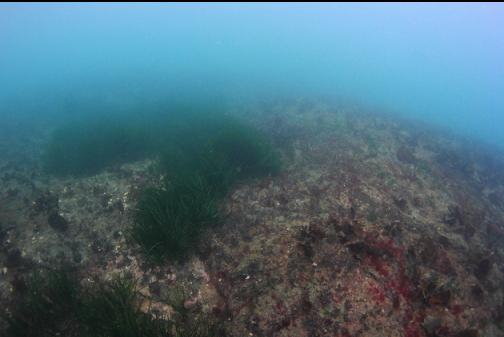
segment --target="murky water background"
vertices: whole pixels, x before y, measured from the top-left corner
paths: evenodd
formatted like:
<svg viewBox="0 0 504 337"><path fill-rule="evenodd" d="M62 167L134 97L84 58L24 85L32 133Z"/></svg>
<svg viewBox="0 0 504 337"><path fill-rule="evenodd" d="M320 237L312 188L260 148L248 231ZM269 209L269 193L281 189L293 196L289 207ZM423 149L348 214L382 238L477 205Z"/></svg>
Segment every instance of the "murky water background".
<svg viewBox="0 0 504 337"><path fill-rule="evenodd" d="M83 112L82 104L122 106L162 101L165 93L183 87L196 99L203 93L218 91L231 99L243 96L330 95L383 109L391 109L407 116L434 123L495 143L504 143L499 127L502 123L504 77L503 6L499 4L289 4L205 4L186 5L148 4L95 5L72 4L32 5L4 4L0 9L0 87L3 117L22 114L33 120L54 116L63 118Z"/></svg>

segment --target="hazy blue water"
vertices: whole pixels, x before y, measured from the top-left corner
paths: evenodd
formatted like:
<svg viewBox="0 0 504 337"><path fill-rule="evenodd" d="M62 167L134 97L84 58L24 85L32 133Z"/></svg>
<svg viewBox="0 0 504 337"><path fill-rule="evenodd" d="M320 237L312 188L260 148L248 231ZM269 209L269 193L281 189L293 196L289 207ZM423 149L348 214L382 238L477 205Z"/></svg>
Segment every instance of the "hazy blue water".
<svg viewBox="0 0 504 337"><path fill-rule="evenodd" d="M341 4L337 5L319 4L255 4L171 5L153 4L89 5L79 4L35 5L1 4L0 12L0 112L4 117L16 113L34 119L50 115L78 113L77 103L99 100L115 105L162 100L167 92L182 88L197 95L216 91L231 97L254 94L272 97L288 94L308 96L322 94L350 97L361 103L389 108L420 119L451 127L458 131L504 145L504 6L500 4Z"/></svg>

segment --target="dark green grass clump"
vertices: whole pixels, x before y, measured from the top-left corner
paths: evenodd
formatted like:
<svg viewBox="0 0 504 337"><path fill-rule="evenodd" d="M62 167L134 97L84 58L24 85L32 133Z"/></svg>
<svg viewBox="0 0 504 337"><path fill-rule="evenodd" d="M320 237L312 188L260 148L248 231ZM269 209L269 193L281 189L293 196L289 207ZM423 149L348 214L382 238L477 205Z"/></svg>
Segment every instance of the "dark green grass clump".
<svg viewBox="0 0 504 337"><path fill-rule="evenodd" d="M209 114L200 117L193 115L177 120L176 126L169 133L172 138L161 155L159 168L167 182L160 188L146 190L139 202L131 235L144 249L148 257L159 263L166 258L180 260L188 255L195 246L203 230L213 224L217 224L222 218L218 206L219 202L237 182L249 179L277 173L280 167L279 157L266 139L255 130L227 117Z"/></svg>
<svg viewBox="0 0 504 337"><path fill-rule="evenodd" d="M237 180L264 176L270 174L274 174L278 172L280 168L280 164L278 155L272 148L269 142L255 130L242 124L235 123L234 125L229 125L225 128L219 131L215 136L210 139L210 147L211 154L217 157L220 162L227 164L228 168L234 170Z"/></svg>
<svg viewBox="0 0 504 337"><path fill-rule="evenodd" d="M43 166L47 172L57 175L83 175L94 174L109 166L143 158L152 150L152 141L148 133L144 128L118 120L99 119L90 121L68 124L58 129L53 133L48 146L43 156Z"/></svg>
<svg viewBox="0 0 504 337"><path fill-rule="evenodd" d="M280 168L279 156L264 136L252 128L228 117L212 115L198 118L194 116L172 129L169 134L173 137L166 145L160 157L160 170L171 180L187 179L188 176L201 176L217 195L221 196L226 194L232 185L239 181L277 173Z"/></svg>
<svg viewBox="0 0 504 337"><path fill-rule="evenodd" d="M78 308L79 322L82 328L82 336L105 337L166 337L170 336L168 322L156 318L149 314L143 312L140 308L141 304L136 282L130 278L126 277L118 277L106 283L99 283L94 287L90 289L86 289L82 296L80 307Z"/></svg>
<svg viewBox="0 0 504 337"><path fill-rule="evenodd" d="M99 281L85 287L79 285L74 273L61 270L35 272L28 282L27 289L13 308L11 314L5 317L8 325L6 332L6 337L52 337L56 336L79 337L198 337L226 336L219 323L192 313L183 307L183 297L176 301L167 297L166 302L177 310L175 319L170 321L162 319L141 310L141 297L137 282L128 275L117 276L110 281Z"/></svg>
<svg viewBox="0 0 504 337"><path fill-rule="evenodd" d="M35 336L46 337L60 335L64 335L69 333L69 322L73 319L72 314L77 306L79 290L75 281L70 273L58 271L40 271L32 274L28 282L27 286L14 306L13 315L4 317L8 324L7 335L13 337L28 337Z"/></svg>
<svg viewBox="0 0 504 337"><path fill-rule="evenodd" d="M202 177L196 175L191 177L185 176L170 184L164 189L149 189L144 192L138 205L138 209L135 215L135 225L132 230L132 237L145 248L148 256L159 262L164 258L182 259L198 240L200 234L205 227L219 222L219 213L216 199L212 189Z"/></svg>
<svg viewBox="0 0 504 337"><path fill-rule="evenodd" d="M167 143L160 157L160 168L170 176L178 176L184 173L196 173L203 176L211 183L218 180L221 186L223 179L226 187L241 179L254 178L277 173L281 167L278 154L264 136L254 129L246 125L226 116L211 115L198 118L194 116L184 122L179 121L179 125L170 130L171 138Z"/></svg>

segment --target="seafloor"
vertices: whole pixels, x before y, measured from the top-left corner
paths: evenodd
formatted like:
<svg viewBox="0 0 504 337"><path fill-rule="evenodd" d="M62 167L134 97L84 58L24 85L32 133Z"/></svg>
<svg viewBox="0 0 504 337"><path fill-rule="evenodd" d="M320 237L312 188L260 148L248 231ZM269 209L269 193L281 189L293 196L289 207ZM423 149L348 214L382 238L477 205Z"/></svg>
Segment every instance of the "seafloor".
<svg viewBox="0 0 504 337"><path fill-rule="evenodd" d="M55 178L42 173L37 159L48 133L47 127L20 128L13 121L0 136L0 307L8 311L19 280L35 268L68 263L78 266L83 283L125 271L133 273L142 285L143 306L169 318L173 310L163 300L172 287L183 287L187 298L184 305L196 314L204 312L222 321L229 336L276 336L449 337L504 336L504 162L502 153L483 145L468 141L442 130L378 113L364 112L358 108L300 99L235 106L233 112L265 132L283 155L283 168L280 175L239 184L226 199L226 224L208 231L192 259L183 264L169 263L153 268L144 259L139 247L128 240L126 233L132 222L132 210L143 187L156 183L148 161L125 164L94 176L82 178ZM67 221L49 221L55 211Z"/></svg>

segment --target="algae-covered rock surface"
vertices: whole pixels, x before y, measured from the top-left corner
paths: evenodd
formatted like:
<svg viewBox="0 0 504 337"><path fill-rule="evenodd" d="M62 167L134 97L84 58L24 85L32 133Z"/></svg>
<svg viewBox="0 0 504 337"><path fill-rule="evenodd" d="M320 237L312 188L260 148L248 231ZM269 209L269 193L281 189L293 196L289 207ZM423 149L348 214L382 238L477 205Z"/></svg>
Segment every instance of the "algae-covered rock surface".
<svg viewBox="0 0 504 337"><path fill-rule="evenodd" d="M45 172L37 159L48 139L48 131L35 128L24 134L13 132L1 136L0 181L0 300L4 318L12 315L18 302L23 298L29 274L38 269L50 269L60 265L71 266L83 286L128 272L138 283L140 308L144 312L168 321L173 320L182 307L186 315L219 322L225 336L298 336L427 337L504 336L504 154L498 150L416 122L329 101L295 99L237 104L228 113L257 129L268 138L281 157L279 173L238 181L221 200L222 223L207 228L191 254L184 260L152 262L131 235L137 203L146 188L159 186L167 177L158 175L156 158L114 165L101 172L86 176L53 176ZM67 334L78 336L79 329L67 329ZM0 326L5 332L9 321L2 319ZM173 300L174 294L179 297L180 309Z"/></svg>

